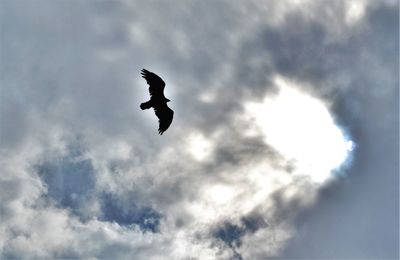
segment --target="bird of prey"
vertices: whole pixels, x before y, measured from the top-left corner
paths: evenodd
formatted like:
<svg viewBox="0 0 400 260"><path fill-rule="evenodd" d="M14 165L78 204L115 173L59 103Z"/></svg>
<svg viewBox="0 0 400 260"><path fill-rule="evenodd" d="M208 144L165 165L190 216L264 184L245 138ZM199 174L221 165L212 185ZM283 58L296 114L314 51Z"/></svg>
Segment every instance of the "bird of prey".
<svg viewBox="0 0 400 260"><path fill-rule="evenodd" d="M165 87L165 82L156 74L145 69L142 69L141 74L146 81L149 86L150 100L141 104L140 107L143 110L147 109L152 108L154 109L155 113L159 120L159 127L158 131L160 135L168 129L173 119L174 112L166 105L170 100L165 97L163 92Z"/></svg>

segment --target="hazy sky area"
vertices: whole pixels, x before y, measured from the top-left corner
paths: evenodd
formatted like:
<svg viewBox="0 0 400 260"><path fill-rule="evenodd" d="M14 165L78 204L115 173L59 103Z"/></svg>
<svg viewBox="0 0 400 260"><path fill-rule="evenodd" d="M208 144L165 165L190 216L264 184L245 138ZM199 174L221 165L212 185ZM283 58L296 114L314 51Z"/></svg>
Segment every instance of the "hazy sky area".
<svg viewBox="0 0 400 260"><path fill-rule="evenodd" d="M399 259L399 6L396 0L337 0L163 1L0 0L0 258L211 259L323 259ZM175 112L173 124L161 137L157 132L157 119L152 111L140 111L139 104L149 99L148 86L139 73L142 68L155 72L167 83L165 94Z"/></svg>

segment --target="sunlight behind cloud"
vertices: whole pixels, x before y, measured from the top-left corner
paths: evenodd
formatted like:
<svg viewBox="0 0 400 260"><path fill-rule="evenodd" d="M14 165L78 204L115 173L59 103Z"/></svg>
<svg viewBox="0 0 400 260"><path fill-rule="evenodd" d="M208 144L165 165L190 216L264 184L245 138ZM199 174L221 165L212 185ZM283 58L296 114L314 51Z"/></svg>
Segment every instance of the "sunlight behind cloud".
<svg viewBox="0 0 400 260"><path fill-rule="evenodd" d="M212 144L210 140L206 139L203 135L199 134L193 134L188 138L187 142L188 146L188 151L192 156L192 157L198 161L201 161L205 160L212 151Z"/></svg>
<svg viewBox="0 0 400 260"><path fill-rule="evenodd" d="M367 2L363 1L356 0L354 1L348 1L344 3L347 5L346 12L346 18L345 16L346 23L351 25L352 24L360 20L365 13L366 3Z"/></svg>
<svg viewBox="0 0 400 260"><path fill-rule="evenodd" d="M319 183L324 181L329 178L331 171L338 167L345 161L348 154L352 149L353 145L352 141L346 139L342 131L335 123L327 108L321 101L298 90L294 84L280 77L276 77L275 83L279 88L279 94L272 97L268 96L262 103L248 103L245 107L247 112L251 114L264 136L267 143L275 148L287 159L294 162L297 174L309 176L313 181Z"/></svg>

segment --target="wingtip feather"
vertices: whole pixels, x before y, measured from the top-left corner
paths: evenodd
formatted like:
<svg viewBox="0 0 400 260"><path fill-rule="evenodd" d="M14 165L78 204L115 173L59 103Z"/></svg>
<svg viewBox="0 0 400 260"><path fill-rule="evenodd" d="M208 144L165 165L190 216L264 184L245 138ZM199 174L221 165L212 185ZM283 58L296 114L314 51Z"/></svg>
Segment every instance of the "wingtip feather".
<svg viewBox="0 0 400 260"><path fill-rule="evenodd" d="M144 69L142 69L141 72L142 77L146 79L147 79L148 75L149 77L150 72L148 70Z"/></svg>

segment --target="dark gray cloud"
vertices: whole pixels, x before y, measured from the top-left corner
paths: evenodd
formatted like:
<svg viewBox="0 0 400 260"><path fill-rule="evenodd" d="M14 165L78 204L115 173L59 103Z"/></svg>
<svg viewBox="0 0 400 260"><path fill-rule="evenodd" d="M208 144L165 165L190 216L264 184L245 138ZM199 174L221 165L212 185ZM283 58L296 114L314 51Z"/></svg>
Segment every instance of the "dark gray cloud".
<svg viewBox="0 0 400 260"><path fill-rule="evenodd" d="M363 55L350 63L344 63L342 68L352 74L351 87L339 96L336 108L338 120L349 128L357 145L353 160L353 164L345 179L333 184L320 192L318 204L310 210L305 212L296 222L299 227L298 234L289 244L283 256L288 257L315 258L398 258L399 235L397 231L399 227L398 200L399 196L398 177L399 168L398 131L399 124L398 103L398 63L397 59L399 46L396 26L398 18L398 8L380 6L369 9L365 22L370 25L369 33L360 35L356 38L357 45L349 48L354 49L353 55Z"/></svg>

